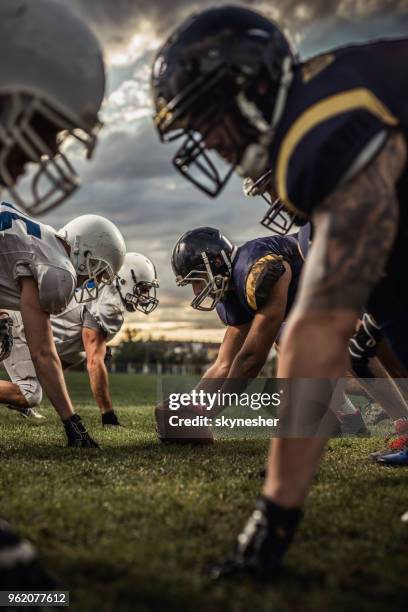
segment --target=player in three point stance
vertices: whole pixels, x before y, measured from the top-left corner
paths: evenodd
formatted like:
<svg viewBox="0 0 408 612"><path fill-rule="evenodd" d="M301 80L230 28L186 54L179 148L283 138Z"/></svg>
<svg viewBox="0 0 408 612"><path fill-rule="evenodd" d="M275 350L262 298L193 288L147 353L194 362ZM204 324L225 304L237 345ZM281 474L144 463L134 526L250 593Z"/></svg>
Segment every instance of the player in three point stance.
<svg viewBox="0 0 408 612"><path fill-rule="evenodd" d="M68 153L62 146L69 135L85 147L87 158L91 156L97 140L98 114L103 97L105 84L102 54L99 44L89 28L62 4L47 0L3 0L0 4L0 188L8 189L11 199L22 209L36 213L43 212L63 202L78 186L78 177L68 158ZM7 523L0 521L0 589L22 590L53 589L55 585L38 563L35 549L19 537ZM20 190L15 186L27 163L33 164L35 171L28 179L28 188ZM29 289L30 281L28 276L21 286L22 293L36 293L34 288ZM45 331L44 346L50 344L49 326L44 322ZM32 296L31 307L38 303L38 296ZM0 338L6 341L3 325Z"/></svg>
<svg viewBox="0 0 408 612"><path fill-rule="evenodd" d="M287 236L268 236L251 240L238 248L231 243L217 228L197 228L187 232L177 241L172 253L172 268L179 286L191 285L196 296L190 304L194 309L206 311L216 309L218 316L227 328L217 359L204 375L199 387L222 385L229 379L249 380L256 377L264 365L274 342L280 343L284 323L294 303L301 273L309 247L310 227L307 223L298 233ZM360 413L346 396L343 406L336 411L343 432L364 435L368 433ZM395 421L396 434L402 435L404 426L408 432L408 410L403 397L390 380L387 386L387 399L392 399L390 410ZM364 324L368 334L368 340L372 340L370 319L364 315ZM166 439L163 419L157 426L160 439ZM364 345L359 334L357 343L354 336L351 341L356 348ZM374 384L373 389L367 388L375 395L381 395ZM337 433L340 424L334 422L333 433ZM382 368L375 359L375 372ZM174 434L171 427L167 427L167 433ZM354 359L353 365L357 364L360 360ZM188 428L181 435L188 435ZM380 402L384 397L375 397Z"/></svg>
<svg viewBox="0 0 408 612"><path fill-rule="evenodd" d="M78 302L89 302L97 298L102 286L114 282L116 274L122 266L125 255L125 243L118 229L108 220L97 215L84 215L73 220L57 232L52 227L34 221L26 215L18 211L10 204L2 202L0 209L0 308L21 312L19 327L23 326L29 351L25 358L31 357L36 377L62 420L71 446L97 446L88 435L79 416L75 414L66 387L61 363L56 349L49 315L57 315L65 311L74 296ZM20 389L8 381L0 381L0 401L20 405L32 403L33 399L39 399L39 388L35 389L30 385ZM5 338L9 345L13 346L9 338Z"/></svg>
<svg viewBox="0 0 408 612"><path fill-rule="evenodd" d="M404 76L408 66L408 38L336 49L302 63L280 29L271 20L244 8L225 6L204 11L186 21L172 33L158 53L151 76L156 110L155 122L162 141L181 136L185 138L173 161L181 172L213 197L218 194L235 169L256 181L268 168L274 170L273 190L287 208L313 221L316 236L302 275L300 293L284 334L278 376L282 378L306 378L335 379L345 375L348 358L347 348L360 312L365 307L380 325L386 324L388 336L402 335L405 342L392 343L403 363L408 346L407 289L405 278L408 183L407 145L408 125L408 84ZM214 577L242 571L261 579L272 579L293 537L302 514L301 509L326 446L325 438L273 439L263 493L228 562L214 568ZM302 406L308 405L310 392L302 387L299 395L291 397L290 411L302 415ZM223 177L210 156L215 150L228 167ZM327 384L319 397L323 412L331 399L331 386ZM311 345L315 358L309 359Z"/></svg>
<svg viewBox="0 0 408 612"><path fill-rule="evenodd" d="M64 312L51 316L51 326L58 355L64 368L80 363L86 359L91 388L96 402L99 407L103 425L120 425L113 408L109 387L108 373L105 363L107 344L120 330L123 324L125 313L139 311L149 315L158 305L156 291L158 284L155 267L151 261L139 253L127 253L123 265L112 283L102 287L97 298L87 303L78 303L74 297ZM19 312L11 314L13 322L13 348L9 357L3 363L12 383L0 383L0 401L7 404L25 416L36 416L35 407L41 402L42 390L31 359L21 317Z"/></svg>

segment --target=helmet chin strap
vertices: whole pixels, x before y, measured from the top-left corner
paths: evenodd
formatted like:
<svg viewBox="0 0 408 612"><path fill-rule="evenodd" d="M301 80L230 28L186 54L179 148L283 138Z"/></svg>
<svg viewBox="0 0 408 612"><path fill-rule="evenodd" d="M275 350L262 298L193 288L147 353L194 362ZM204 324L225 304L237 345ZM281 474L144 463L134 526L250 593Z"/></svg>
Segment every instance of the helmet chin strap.
<svg viewBox="0 0 408 612"><path fill-rule="evenodd" d="M263 174L268 168L269 156L269 148L274 136L276 127L280 120L283 114L289 90L294 78L293 69L293 61L292 57L288 56L283 60L282 67L282 73L270 124L266 121L256 104L248 100L242 90L238 95L236 99L239 109L251 125L256 128L260 135L257 143L250 143L246 148L239 164L236 169L238 174L243 177L247 177L256 178Z"/></svg>

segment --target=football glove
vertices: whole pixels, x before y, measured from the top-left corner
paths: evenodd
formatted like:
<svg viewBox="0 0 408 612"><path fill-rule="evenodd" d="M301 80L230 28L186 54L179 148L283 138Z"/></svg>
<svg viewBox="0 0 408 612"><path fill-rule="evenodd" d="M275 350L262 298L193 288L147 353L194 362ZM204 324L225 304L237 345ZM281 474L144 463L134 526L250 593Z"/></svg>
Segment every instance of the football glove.
<svg viewBox="0 0 408 612"><path fill-rule="evenodd" d="M282 559L292 540L302 516L302 512L299 508L291 509L284 508L264 497L260 497L253 512L244 529L238 537L232 555L220 563L212 566L209 570L209 576L214 579L233 577L243 573L256 580L265 581L272 580L280 570Z"/></svg>
<svg viewBox="0 0 408 612"><path fill-rule="evenodd" d="M114 410L109 411L109 412L102 414L102 425L105 426L120 426L120 423Z"/></svg>
<svg viewBox="0 0 408 612"><path fill-rule="evenodd" d="M75 414L67 420L63 422L68 441L68 446L72 447L83 448L99 448L99 444L94 440L91 437L88 433L81 420L81 417L77 414Z"/></svg>
<svg viewBox="0 0 408 612"><path fill-rule="evenodd" d="M0 519L0 590L13 591L28 590L26 591L47 590L55 590L58 586L55 581L46 571L39 562L35 548L30 542L21 538L10 526L6 521Z"/></svg>
<svg viewBox="0 0 408 612"><path fill-rule="evenodd" d="M169 421L170 417L177 416L180 418L209 417L212 415L202 406L191 405L184 407L180 407L177 411L170 410L168 402L164 402L156 406L155 410L156 430L159 440L164 443L195 444L201 445L206 444L212 444L214 440L213 434L211 428L205 425L195 426L188 426L184 425L178 426L172 426Z"/></svg>
<svg viewBox="0 0 408 612"><path fill-rule="evenodd" d="M13 345L13 321L11 317L5 312L0 312L0 361L7 359L10 355Z"/></svg>
<svg viewBox="0 0 408 612"><path fill-rule="evenodd" d="M349 352L353 362L358 361L367 361L376 355L378 343L379 343L383 336L383 332L380 326L376 322L372 316L367 313L364 313L361 323L358 329L349 341Z"/></svg>

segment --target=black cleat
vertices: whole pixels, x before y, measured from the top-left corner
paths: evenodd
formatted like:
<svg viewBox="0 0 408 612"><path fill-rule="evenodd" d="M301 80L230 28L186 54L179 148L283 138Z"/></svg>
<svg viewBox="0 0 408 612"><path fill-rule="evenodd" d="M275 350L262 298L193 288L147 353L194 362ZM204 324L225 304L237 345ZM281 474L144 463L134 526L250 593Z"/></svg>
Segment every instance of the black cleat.
<svg viewBox="0 0 408 612"><path fill-rule="evenodd" d="M81 420L81 418L78 414L74 414L71 418L63 422L68 441L68 447L85 448L99 448L98 444L88 433Z"/></svg>
<svg viewBox="0 0 408 612"><path fill-rule="evenodd" d="M120 423L114 410L113 410L106 413L102 414L102 425L105 426L120 426Z"/></svg>
<svg viewBox="0 0 408 612"><path fill-rule="evenodd" d="M277 577L280 571L282 559L293 538L303 512L299 509L286 509L265 498L261 497L258 501L255 508L244 529L238 537L232 554L220 563L212 565L207 573L214 580L245 575L257 581L270 581Z"/></svg>

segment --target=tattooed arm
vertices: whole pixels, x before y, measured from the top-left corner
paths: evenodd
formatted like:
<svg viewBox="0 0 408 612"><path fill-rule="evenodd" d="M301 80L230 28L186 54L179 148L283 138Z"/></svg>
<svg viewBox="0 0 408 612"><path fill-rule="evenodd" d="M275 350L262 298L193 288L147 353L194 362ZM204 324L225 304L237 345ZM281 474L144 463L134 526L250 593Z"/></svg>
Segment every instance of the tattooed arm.
<svg viewBox="0 0 408 612"><path fill-rule="evenodd" d="M401 174L406 161L406 145L404 137L398 132L390 137L380 153L370 165L350 182L342 186L316 210L314 217L315 238L304 269L297 305L290 317L281 359L281 376L288 376L288 367L292 376L309 376L313 377L340 376L344 374L347 361L346 345L354 330L357 317L372 290L383 274L397 232L399 211L395 185ZM302 335L306 334L305 319L314 339L312 345L321 356L317 361L309 360L305 370L305 358L299 355L300 343L299 337L295 340L297 357L293 356L293 343L290 339L295 328L300 324L303 330Z"/></svg>
<svg viewBox="0 0 408 612"><path fill-rule="evenodd" d="M406 143L403 135L397 132L390 136L382 150L366 169L358 174L353 180L339 187L316 211L314 216L315 238L305 266L298 302L289 319L282 347L278 373L280 378L336 378L344 376L348 365L347 344L353 332L357 318L371 291L382 275L395 238L398 226L398 202L395 187L406 162ZM324 439L278 439L273 441L264 491L265 495L284 506L297 506L301 504L309 488L325 445ZM291 397L290 410L295 413L307 405L308 398L303 388L301 395ZM323 407L330 402L330 391L322 385L323 396L319 398Z"/></svg>

